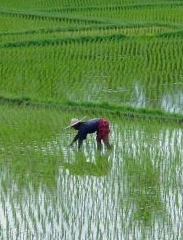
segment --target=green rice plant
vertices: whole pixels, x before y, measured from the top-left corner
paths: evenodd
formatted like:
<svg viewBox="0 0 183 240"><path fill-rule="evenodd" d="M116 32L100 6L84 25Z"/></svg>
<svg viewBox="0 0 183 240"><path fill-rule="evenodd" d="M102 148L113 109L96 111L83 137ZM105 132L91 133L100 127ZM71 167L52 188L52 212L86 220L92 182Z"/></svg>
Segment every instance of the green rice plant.
<svg viewBox="0 0 183 240"><path fill-rule="evenodd" d="M98 154L95 157L94 162L91 162L91 157L87 157L86 155L82 153L77 153L74 161L74 163L71 155L70 158L72 158L66 161L67 162L63 161L63 167L68 170L69 170L70 173L74 175L84 176L86 175L97 176L97 177L101 176L101 177L106 175L110 172L112 163L108 161L108 156L102 155L104 156L102 156ZM89 160L86 159L88 158Z"/></svg>
<svg viewBox="0 0 183 240"><path fill-rule="evenodd" d="M143 7L143 5L150 6L152 6L156 4L163 5L176 4L180 4L181 6L181 1L171 1L167 2L166 0L161 0L151 1L153 0L148 1L142 0L132 1L134 0L127 1L129 0L120 0L112 1L100 0L100 2L96 1L92 2L92 7L90 1L86 0L81 1L75 0L63 2L55 1L54 3L51 1L45 1L47 2L42 1L38 2L36 1L32 1L31 3L26 1L24 2L20 1L20 0L15 3L11 1L7 1L3 0L0 5L4 8L19 9L55 9L64 7L66 11L69 9L78 8L78 6L82 8L92 8L90 7L101 8L101 6L107 7L105 6L108 5L108 8L112 8L114 6L117 8L121 8L119 7L124 6L128 8L133 6L138 7Z"/></svg>
<svg viewBox="0 0 183 240"><path fill-rule="evenodd" d="M3 113L9 115L9 117L4 124L1 129L2 143L2 155L6 160L11 159L14 163L11 168L13 173L15 174L15 178L21 185L24 184L25 179L30 179L35 180L35 186L40 184L41 178L43 182L47 179L47 183L50 185L55 179L58 163L61 157L61 152L59 152L59 149L53 149L49 151L49 149L46 143L46 134L49 140L52 134L53 138L55 134L61 132L63 128L63 122L48 120L51 116L47 115L47 111L42 111L41 109L33 110L31 111L25 108L18 108L12 107L9 113L6 113L7 107L1 107L1 112L3 108ZM56 117L60 118L59 113ZM18 118L20 115L20 111L22 117ZM32 113L35 112L35 115Z"/></svg>
<svg viewBox="0 0 183 240"><path fill-rule="evenodd" d="M139 158L132 159L134 158L125 157L126 164L125 171L129 180L129 194L135 199L136 209L134 215L134 219L139 220L143 222L148 225L151 224L152 216L153 215L161 211L163 211L163 207L159 195L160 188L159 177L158 169L155 170L147 154L146 154L145 158L141 152L141 156L139 160Z"/></svg>
<svg viewBox="0 0 183 240"><path fill-rule="evenodd" d="M181 184L182 154L182 39L181 25L182 19L182 1L148 1L142 0L132 1L89 1L85 0L55 1L7 1L1 0L0 7L0 119L1 124L0 135L0 184L1 188L0 199L0 239L22 239L26 238L47 239L108 239L126 239L130 236L134 239L179 239L182 202ZM109 153L104 148L100 154L96 151L95 136L91 136L85 143L81 152L67 147L76 132L71 130L63 131L73 117L81 117L85 115L89 118L105 116L111 123L110 139L114 149Z"/></svg>
<svg viewBox="0 0 183 240"><path fill-rule="evenodd" d="M67 125L71 117L85 114L78 111L62 111L58 106L54 108L48 107L18 106L5 104L0 107L1 135L1 193L0 198L3 199L1 209L5 209L5 202L10 206L6 216L2 216L7 228L1 234L1 238L10 233L12 224L10 220L12 213L14 225L19 226L19 231L15 230L18 238L23 230L22 236L31 235L50 237L50 230L53 236L61 236L66 239L70 236L78 236L78 229L85 236L91 237L96 235L101 238L105 229L105 234L114 238L122 234L125 238L131 234L135 238L146 237L167 237L167 228L171 229L171 236L176 235L177 230L168 224L181 205L181 199L179 199L181 178L177 171L182 166L181 159L182 148L181 144L182 136L179 124L153 120L148 120L136 118L130 119L106 114L106 110L100 114L108 118L111 123L111 131L110 136L113 147L112 151L99 154L96 150L94 137L89 137L80 153L75 149L66 148L75 133L71 130L61 131ZM88 118L96 117L99 113L95 112L89 113ZM171 193L173 188L176 198L172 200ZM67 225L72 226L72 230L65 231ZM91 226L95 226L96 232L92 230ZM157 228L155 236L151 233ZM166 226L162 230L162 222ZM171 205L169 200L176 204ZM87 229L82 229L84 224Z"/></svg>
<svg viewBox="0 0 183 240"><path fill-rule="evenodd" d="M78 99L80 91L84 93L89 86L88 82L96 84L97 90L94 87L91 97L83 98L83 101L94 98L97 100L109 98L117 103L133 100L134 96L138 99L138 95L130 95L135 92L136 80L138 77L140 84L138 85L147 86L148 83L150 88L144 87L144 94L153 99L154 102L157 102L157 98L161 98L161 93L164 88L162 79L164 78L164 69L162 72L162 68L168 70L166 79L170 79L169 86L173 88L175 86L175 82L179 83L181 80L181 71L176 64L181 63L181 52L177 48L177 58L165 61L165 58L156 57L159 55L158 50L153 51L153 46L160 41L156 40L152 40L152 49L147 56L145 50L149 43L144 41L138 41L132 40L130 43L129 39L123 41L126 47L130 46L130 54L128 48L124 48L128 52L124 53L125 61L115 61L113 56L110 52L113 48L109 52L108 54L103 55L102 51L108 46L100 43L92 44L92 53L87 53L89 44L83 45L81 53L78 48L78 54L70 57L70 55L75 48L75 44L68 45L67 48L54 47L51 49L46 47L46 49L50 49L48 53L43 52L45 48L43 46L41 53L39 48L32 51L32 48L22 49L20 57L23 53L24 55L25 72L22 65L22 77L20 74L17 67L19 62L14 63L15 68L17 68L17 76L15 75L15 71L6 71L5 64L2 69L3 77L1 92L3 94L8 91L9 86L12 86L9 90L15 97L18 93L19 97L23 96L34 99L40 99L40 97L48 100L50 99L61 100L61 96L65 100ZM153 93L151 90L151 83L148 81L153 81L153 85L162 81L161 89L156 97L148 95L148 92ZM12 60L16 58L14 57L8 60L4 52L2 53L3 58L6 59L5 63L12 66ZM169 45L164 43L160 51L165 51L166 56L171 53L167 51ZM17 82L15 83L14 78L10 82L10 77L19 77L19 82L20 86L17 89ZM34 76L31 77L31 70L35 66L34 75L36 72L37 84ZM111 46L117 49L119 48L118 42L115 43L111 42ZM50 58L57 59L56 63L50 65L49 62ZM139 47L142 49L141 55L134 51ZM172 69L175 69L176 73L176 77L172 79ZM62 83L69 89L63 92L62 90ZM56 49L61 53L62 48L66 51L60 55L56 53ZM31 63L31 69L27 69L27 61ZM80 64L85 66L84 71L79 66ZM138 76L136 71L130 71L134 66L134 70L138 69ZM13 55L17 57L18 48ZM115 67L111 68L111 59ZM102 47L100 51L97 52L98 47ZM39 69L42 64L41 72L39 74ZM34 90L39 88L39 93ZM9 85L5 84L7 82L7 78L9 82ZM62 57L66 59L64 63ZM92 65L90 63L93 56ZM30 54L32 54L32 59L31 61ZM33 78L32 83L29 79ZM118 93L113 96L111 95L114 93ZM105 60L101 60L102 56ZM14 72L14 76L10 75ZM120 73L122 72L122 80ZM100 77L102 81L97 79ZM77 92L77 88L81 90ZM142 48L142 43L145 48ZM93 71L96 74L93 76ZM142 75L145 71L145 76ZM119 90L122 89L122 94ZM144 61L148 58L148 61ZM129 76L131 80L129 82ZM65 93L69 92L69 95ZM93 79L90 78L91 75Z"/></svg>
<svg viewBox="0 0 183 240"><path fill-rule="evenodd" d="M166 4L165 5L161 4L155 4L153 5L149 4L133 5L129 6L129 4L126 9L124 5L119 5L119 8L114 5L114 8L102 8L94 8L93 10L90 8L86 9L86 8L82 9L78 11L74 13L80 16L82 15L89 16L101 17L104 19L110 19L111 22L114 18L114 22L116 22L120 19L124 21L129 21L144 22L142 21L149 22L153 22L180 23L182 18L181 9L182 6L174 4L171 3L170 5ZM173 8L177 13L175 18L174 12L172 9Z"/></svg>
<svg viewBox="0 0 183 240"><path fill-rule="evenodd" d="M134 23L124 25L123 23L113 22L111 26L107 19L106 26L110 28L105 33L105 23L99 24L95 24L94 31L90 23L88 31L69 31L69 25L61 30L53 32L49 26L49 23L57 29L57 22L64 20L58 13L51 12L10 12L3 12L2 19L7 19L13 23L11 18L16 18L19 23L15 25L16 30L15 34L5 32L2 36L1 54L3 61L1 65L1 95L10 97L26 98L34 100L54 101L62 103L66 101L90 101L94 98L96 102L110 100L118 105L130 105L138 107L155 107L164 108L163 98L168 97L164 90L163 82L166 77L168 83L168 88L174 89L174 83L181 83L181 38L176 38L152 37L146 36L127 38L123 35L123 31L118 31L123 27L129 28L133 32L136 26ZM112 19L113 13L118 18L115 11L120 12L136 11L140 15L138 11L146 10L150 16L149 11L157 11L157 15L159 9L170 9L179 7L180 2L174 5L162 2L161 4L140 5L136 4L127 6L93 7L95 11L93 17L96 13L103 17L101 11ZM23 36L24 40L19 41L22 36L22 25L26 26L29 21L31 27L34 23L34 28L29 32L24 31ZM83 18L82 11L85 15L89 8L82 8L76 8L77 15ZM77 25L77 29L85 27L88 19L82 19L86 22L81 26L81 22L73 18ZM74 8L65 10L69 24L69 16L73 15ZM49 27L42 29L42 25L38 24L43 21ZM153 25L147 23L138 25L151 28ZM154 84L159 86L157 91L151 91ZM169 105L174 105L177 101L175 93L173 102ZM88 93L93 85L93 90L89 96ZM5 21L2 21L2 26L6 28ZM39 23L35 26L35 19ZM176 77L171 76L173 71ZM172 57L168 57L176 55L176 58ZM167 26L159 24L158 26ZM66 88L63 90L62 85ZM173 109L173 106L169 110Z"/></svg>

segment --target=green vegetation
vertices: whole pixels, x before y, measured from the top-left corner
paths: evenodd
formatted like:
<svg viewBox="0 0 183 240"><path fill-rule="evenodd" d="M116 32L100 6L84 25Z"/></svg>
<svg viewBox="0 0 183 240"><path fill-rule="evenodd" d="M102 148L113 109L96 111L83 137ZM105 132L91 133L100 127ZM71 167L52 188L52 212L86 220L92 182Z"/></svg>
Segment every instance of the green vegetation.
<svg viewBox="0 0 183 240"><path fill-rule="evenodd" d="M75 106L84 103L95 104L106 102L121 108L126 107L159 109L173 113L182 113L182 60L183 48L181 23L183 19L182 10L182 1L151 1L147 3L140 1L123 1L94 3L90 4L85 0L78 5L76 0L65 3L54 2L51 8L48 2L32 2L31 4L26 2L11 4L12 7L8 7L8 2L0 4L0 25L1 83L0 96L7 98L27 98L33 101L53 101L62 105L69 101L75 102Z"/></svg>
<svg viewBox="0 0 183 240"><path fill-rule="evenodd" d="M68 0L64 1L32 0L1 0L0 7L0 174L0 239L148 239L174 239L181 240L182 198L182 165L183 79L183 26L183 2L175 0ZM68 145L74 137L75 131L64 129L73 117L82 118L84 115L88 118L99 117L106 117L111 123L110 139L113 146L111 152L104 148L98 153L94 136L88 136L80 153L76 146L69 149Z"/></svg>

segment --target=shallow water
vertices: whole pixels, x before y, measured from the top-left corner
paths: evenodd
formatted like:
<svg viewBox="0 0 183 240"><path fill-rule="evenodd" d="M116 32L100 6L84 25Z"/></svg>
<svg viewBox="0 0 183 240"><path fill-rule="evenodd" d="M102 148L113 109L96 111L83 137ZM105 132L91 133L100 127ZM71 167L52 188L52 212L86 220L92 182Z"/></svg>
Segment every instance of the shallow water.
<svg viewBox="0 0 183 240"><path fill-rule="evenodd" d="M151 123L125 122L112 125L111 140L114 149L110 151L103 149L101 153L97 153L94 137L90 135L83 146L82 152L77 152L76 148L70 148L66 147L74 133L65 133L55 136L55 140L45 142L39 147L35 141L28 145L20 144L22 156L12 156L1 143L0 212L0 239L94 239L182 239L182 225L183 209L182 187L183 177L182 172L183 164L181 160L183 151L182 144L182 130L179 126L172 127L161 124L155 126ZM30 148L34 155L29 155Z"/></svg>
<svg viewBox="0 0 183 240"><path fill-rule="evenodd" d="M183 93L182 82L175 82L170 85L166 84L162 85L161 89L157 90L155 85L143 85L138 81L130 86L117 87L113 88L115 89L109 88L102 89L98 88L98 96L96 91L94 90L93 99L99 99L99 101L109 100L114 103L119 105L124 104L122 105L132 106L136 108L151 108L160 109L172 113L178 113L183 114Z"/></svg>

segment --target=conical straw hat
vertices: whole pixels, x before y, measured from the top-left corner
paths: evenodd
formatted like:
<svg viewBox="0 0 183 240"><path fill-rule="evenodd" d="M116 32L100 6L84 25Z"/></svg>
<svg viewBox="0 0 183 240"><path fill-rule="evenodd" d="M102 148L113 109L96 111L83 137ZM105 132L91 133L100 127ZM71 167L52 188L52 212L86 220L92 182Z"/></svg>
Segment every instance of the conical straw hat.
<svg viewBox="0 0 183 240"><path fill-rule="evenodd" d="M70 128L71 127L72 127L80 122L81 122L87 117L83 117L83 118L79 120L80 119L75 118L71 119L70 125L65 128L66 129Z"/></svg>

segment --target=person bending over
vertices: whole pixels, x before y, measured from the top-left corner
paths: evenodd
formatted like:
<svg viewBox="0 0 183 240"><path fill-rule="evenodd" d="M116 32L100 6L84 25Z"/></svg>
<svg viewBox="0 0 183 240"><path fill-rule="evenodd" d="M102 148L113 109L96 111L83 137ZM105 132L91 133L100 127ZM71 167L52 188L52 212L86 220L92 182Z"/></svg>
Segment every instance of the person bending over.
<svg viewBox="0 0 183 240"><path fill-rule="evenodd" d="M80 149L84 140L86 139L88 134L96 133L97 149L100 150L102 145L102 140L104 144L108 149L111 149L111 145L109 142L109 136L110 130L109 123L106 119L102 118L98 118L87 120L89 121L84 121L74 118L75 119L71 119L71 123L70 124L67 128L72 128L78 131L76 135L70 145L71 147L77 140L78 142L78 149Z"/></svg>

